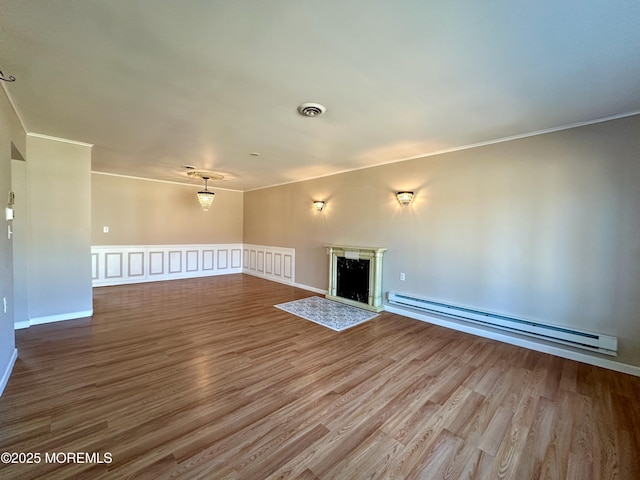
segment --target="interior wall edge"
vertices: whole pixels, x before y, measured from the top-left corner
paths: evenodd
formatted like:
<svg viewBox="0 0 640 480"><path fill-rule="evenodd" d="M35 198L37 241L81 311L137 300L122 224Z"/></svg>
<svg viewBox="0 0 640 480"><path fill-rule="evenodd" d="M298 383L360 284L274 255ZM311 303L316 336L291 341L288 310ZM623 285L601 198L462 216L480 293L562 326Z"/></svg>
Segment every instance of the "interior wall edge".
<svg viewBox="0 0 640 480"><path fill-rule="evenodd" d="M18 356L18 352L17 348L14 348L13 352L8 362L5 366L2 377L0 379L0 395L1 397L7 384Z"/></svg>

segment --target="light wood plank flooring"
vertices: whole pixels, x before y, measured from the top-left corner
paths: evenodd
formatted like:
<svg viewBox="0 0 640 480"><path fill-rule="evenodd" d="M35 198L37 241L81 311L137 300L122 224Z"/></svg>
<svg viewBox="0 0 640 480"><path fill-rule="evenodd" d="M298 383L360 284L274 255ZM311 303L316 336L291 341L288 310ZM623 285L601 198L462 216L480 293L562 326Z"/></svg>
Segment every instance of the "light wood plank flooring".
<svg viewBox="0 0 640 480"><path fill-rule="evenodd" d="M311 479L640 479L640 379L430 325L388 313L340 334L272 307L276 304L313 294L245 274L94 289L94 318L39 326L15 332L20 355L0 403L0 451L45 453L64 452L111 453L112 463L49 463L0 465L1 479L66 478Z"/></svg>

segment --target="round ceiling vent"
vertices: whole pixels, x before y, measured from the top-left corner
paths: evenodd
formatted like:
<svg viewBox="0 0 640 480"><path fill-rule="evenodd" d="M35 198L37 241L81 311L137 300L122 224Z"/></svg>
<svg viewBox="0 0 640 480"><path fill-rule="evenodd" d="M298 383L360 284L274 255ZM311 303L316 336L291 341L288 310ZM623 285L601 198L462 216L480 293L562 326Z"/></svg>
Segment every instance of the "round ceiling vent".
<svg viewBox="0 0 640 480"><path fill-rule="evenodd" d="M309 117L313 117L318 116L322 114L326 111L326 108L322 105L315 103L305 103L297 107L298 111L301 115Z"/></svg>

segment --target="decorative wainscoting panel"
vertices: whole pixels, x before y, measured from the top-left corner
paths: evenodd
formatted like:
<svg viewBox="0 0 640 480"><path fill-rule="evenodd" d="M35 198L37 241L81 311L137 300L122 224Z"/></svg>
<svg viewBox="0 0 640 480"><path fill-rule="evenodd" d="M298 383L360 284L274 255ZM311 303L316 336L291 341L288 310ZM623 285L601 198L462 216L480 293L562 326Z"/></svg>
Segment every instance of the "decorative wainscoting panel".
<svg viewBox="0 0 640 480"><path fill-rule="evenodd" d="M226 274L242 273L242 244L216 244L212 245L107 246L91 246L93 287L175 279Z"/></svg>
<svg viewBox="0 0 640 480"><path fill-rule="evenodd" d="M295 249L291 248L264 246L244 244L243 249L243 272L249 274L257 276L282 283L293 285L295 282Z"/></svg>

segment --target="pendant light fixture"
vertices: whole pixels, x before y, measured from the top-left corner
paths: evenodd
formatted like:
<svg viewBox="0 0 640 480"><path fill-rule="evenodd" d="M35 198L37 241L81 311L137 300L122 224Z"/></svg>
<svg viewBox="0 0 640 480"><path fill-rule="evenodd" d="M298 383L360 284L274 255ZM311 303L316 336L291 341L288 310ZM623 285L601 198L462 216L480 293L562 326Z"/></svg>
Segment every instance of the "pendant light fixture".
<svg viewBox="0 0 640 480"><path fill-rule="evenodd" d="M205 181L205 187L203 191L197 192L197 196L202 208L205 212L208 211L212 204L214 199L215 193L208 191L207 187L207 183L209 179L208 175L202 177Z"/></svg>
<svg viewBox="0 0 640 480"><path fill-rule="evenodd" d="M223 175L212 172L194 170L192 166L184 166L182 167L188 170L187 175L192 178L199 178L205 180L205 186L203 190L197 192L197 198L204 212L209 210L213 202L215 195L215 193L208 190L208 180L220 180L224 178Z"/></svg>

